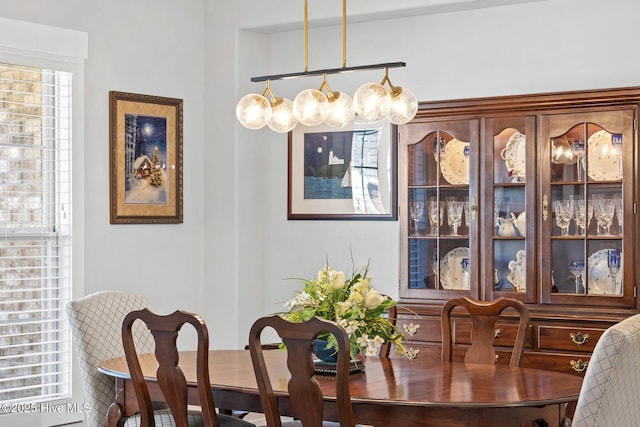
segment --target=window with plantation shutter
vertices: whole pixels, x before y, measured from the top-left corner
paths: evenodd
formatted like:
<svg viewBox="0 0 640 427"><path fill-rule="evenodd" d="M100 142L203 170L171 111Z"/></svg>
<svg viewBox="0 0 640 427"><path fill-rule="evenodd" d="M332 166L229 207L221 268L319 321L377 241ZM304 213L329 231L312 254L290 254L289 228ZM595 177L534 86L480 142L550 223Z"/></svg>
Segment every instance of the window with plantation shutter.
<svg viewBox="0 0 640 427"><path fill-rule="evenodd" d="M0 63L0 355L0 402L42 402L70 396L70 342L64 306L71 296L71 92L72 74L68 72Z"/></svg>
<svg viewBox="0 0 640 427"><path fill-rule="evenodd" d="M45 427L76 423L84 418L83 391L78 367L72 354L69 326L65 310L67 302L84 294L84 170L82 161L84 154L84 61L88 56L88 33L0 17L0 425Z"/></svg>

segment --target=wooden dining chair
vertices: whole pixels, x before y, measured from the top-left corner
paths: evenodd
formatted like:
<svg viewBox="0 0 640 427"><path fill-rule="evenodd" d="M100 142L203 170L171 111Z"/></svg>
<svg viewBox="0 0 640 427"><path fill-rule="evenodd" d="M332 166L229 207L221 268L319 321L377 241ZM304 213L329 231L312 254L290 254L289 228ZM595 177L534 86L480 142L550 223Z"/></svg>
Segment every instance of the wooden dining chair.
<svg viewBox="0 0 640 427"><path fill-rule="evenodd" d="M349 388L350 345L348 335L342 326L335 322L317 318L301 323L292 323L276 315L261 317L252 325L249 336L249 348L260 394L260 398L268 427L298 426L307 427L323 427L323 393L314 377L314 361L312 355L313 340L322 332L330 332L336 339L338 344L337 361L337 369L335 377L337 410L340 427L354 427L354 423ZM260 339L262 331L268 327L273 328L283 341L287 352L287 367L291 376L288 385L288 392L296 421L282 423L278 403L272 387Z"/></svg>
<svg viewBox="0 0 640 427"><path fill-rule="evenodd" d="M146 308L128 313L122 324L122 340L129 371L140 410L137 415L126 420L124 427L135 426L148 427L161 426L192 427L196 426L211 427L255 427L254 424L232 416L216 413L209 376L209 339L207 327L203 319L196 314L180 310L168 315L158 315ZM133 325L137 320L145 323L155 341L155 356L158 364L156 374L158 384L169 409L154 411L146 381L142 371L132 332ZM183 372L178 365L179 357L176 343L179 332L186 323L192 325L197 334L196 371L197 390L200 404L200 410L189 410L187 402L187 381Z"/></svg>
<svg viewBox="0 0 640 427"><path fill-rule="evenodd" d="M529 312L525 305L518 300L501 297L493 301L480 301L466 296L447 301L443 307L441 317L442 339L442 362L451 362L453 357L453 345L454 339L452 331L452 324L451 313L455 307L464 307L470 316L472 324L471 335L471 345L466 351L464 359L465 363L496 364L496 353L493 345L496 335L496 325L498 318L503 311L509 307L515 309L518 313L520 318L509 365L513 367L519 366L524 351L525 341L529 319Z"/></svg>

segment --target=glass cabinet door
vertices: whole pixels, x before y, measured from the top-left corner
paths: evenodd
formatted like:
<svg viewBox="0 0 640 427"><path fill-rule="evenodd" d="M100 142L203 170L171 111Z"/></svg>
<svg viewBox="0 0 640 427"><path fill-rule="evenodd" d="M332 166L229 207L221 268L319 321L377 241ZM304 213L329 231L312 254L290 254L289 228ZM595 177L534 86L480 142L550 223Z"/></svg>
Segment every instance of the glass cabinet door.
<svg viewBox="0 0 640 427"><path fill-rule="evenodd" d="M542 301L546 303L585 304L584 297L591 298L590 303L633 307L632 274L628 267L625 272L624 264L631 265L633 258L632 239L624 236L632 236L632 197L633 122L634 110L618 111L544 116L542 123L542 140L544 144L542 156L544 181L542 192L542 222L543 236L551 236L543 242L543 265L548 267L542 271Z"/></svg>
<svg viewBox="0 0 640 427"><path fill-rule="evenodd" d="M533 243L535 210L535 150L536 144L535 117L524 117L494 118L485 120L485 171L482 175L483 187L487 189L482 211L485 216L483 234L483 251L487 252L482 268L483 282L492 286L485 286L485 298L491 300L502 296L519 299L528 302L535 302L535 282L533 274L527 274L535 271Z"/></svg>
<svg viewBox="0 0 640 427"><path fill-rule="evenodd" d="M401 269L401 280L407 280L401 287L404 297L440 298L447 299L463 293L478 296L477 275L478 269L475 246L477 240L473 235L476 229L477 195L476 197L477 181L474 177L477 172L478 144L478 120L464 120L447 122L414 123L401 127L400 165L406 165L405 169L400 169L400 217L407 219L401 222L402 234L401 249L406 256Z"/></svg>

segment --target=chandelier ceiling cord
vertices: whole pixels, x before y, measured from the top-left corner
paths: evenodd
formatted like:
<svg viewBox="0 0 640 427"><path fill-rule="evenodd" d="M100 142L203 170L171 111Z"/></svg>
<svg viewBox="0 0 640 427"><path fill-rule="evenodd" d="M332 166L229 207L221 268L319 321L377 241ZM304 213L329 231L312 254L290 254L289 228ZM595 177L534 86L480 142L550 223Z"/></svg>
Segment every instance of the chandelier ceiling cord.
<svg viewBox="0 0 640 427"><path fill-rule="evenodd" d="M262 94L252 93L241 98L236 107L236 116L243 126L250 129L260 129L266 125L275 132L284 133L291 131L299 123L308 126L315 126L323 123L334 128L343 128L354 120L356 116L367 122L380 120L385 118L394 124L405 124L414 118L418 107L417 99L409 89L392 85L388 75L388 69L407 66L404 62L394 62L360 66L346 67L346 0L343 0L342 17L342 67L308 71L308 0L304 0L304 71L282 74L251 77L252 82L266 82L266 88ZM326 75L373 69L384 69L384 77L380 83L366 83L359 87L352 98L345 93L331 90ZM319 89L305 89L292 100L275 96L270 88L270 81L312 76L323 75L323 81Z"/></svg>

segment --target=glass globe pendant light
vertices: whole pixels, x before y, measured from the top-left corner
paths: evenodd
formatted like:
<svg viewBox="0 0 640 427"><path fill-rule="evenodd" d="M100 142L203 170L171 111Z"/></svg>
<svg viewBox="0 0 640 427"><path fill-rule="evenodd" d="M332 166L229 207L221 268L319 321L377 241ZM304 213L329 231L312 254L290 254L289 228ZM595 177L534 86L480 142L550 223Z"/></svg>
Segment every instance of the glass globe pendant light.
<svg viewBox="0 0 640 427"><path fill-rule="evenodd" d="M388 69L385 69L385 75L381 84L387 83L389 87L389 92L391 99L391 106L390 110L386 116L391 123L398 125L407 123L415 117L418 107L418 102L416 97L413 92L408 89L398 86L393 86L388 76Z"/></svg>
<svg viewBox="0 0 640 427"><path fill-rule="evenodd" d="M298 122L306 126L316 126L322 123L326 118L329 112L329 101L322 91L315 89L306 89L301 92L294 98L293 105L293 113Z"/></svg>
<svg viewBox="0 0 640 427"><path fill-rule="evenodd" d="M397 91L392 91L391 96L391 109L387 116L388 120L393 124L397 124L398 125L407 123L415 117L418 109L418 102L416 96L408 89L400 87L396 87Z"/></svg>
<svg viewBox="0 0 640 427"><path fill-rule="evenodd" d="M343 128L355 119L355 111L353 108L353 102L351 97L344 93L331 90L327 82L327 75L324 73L324 80L320 90L325 90L328 102L328 114L324 121L329 127L336 128Z"/></svg>
<svg viewBox="0 0 640 427"><path fill-rule="evenodd" d="M365 83L357 89L353 99L355 111L364 121L375 121L383 119L389 112L391 108L391 98L388 91L382 84L374 83Z"/></svg>
<svg viewBox="0 0 640 427"><path fill-rule="evenodd" d="M284 98L279 98L274 96L270 88L270 81L267 79L264 96L269 96L271 100L271 105L272 113L270 121L267 123L270 129L278 133L286 133L292 130L296 126L298 122L293 114L293 104L291 100Z"/></svg>
<svg viewBox="0 0 640 427"><path fill-rule="evenodd" d="M275 102L272 103L272 115L268 125L270 129L278 133L286 133L294 129L298 122L293 113L293 104L291 100L283 98L277 98Z"/></svg>
<svg viewBox="0 0 640 427"><path fill-rule="evenodd" d="M342 68L326 68L312 71L308 71L308 0L304 0L304 71L255 77L251 77L252 82L267 81L267 88L262 95L254 94L246 95L237 103L236 114L241 124L250 129L259 129L267 124L275 132L289 132L299 122L306 126L316 126L324 122L328 126L336 128L344 127L354 120L356 113L363 121L377 121L386 118L393 124L405 124L415 117L418 105L416 97L410 90L392 85L388 77L388 68L405 67L405 62L392 62L369 65L346 67L346 0L342 0ZM327 83L327 74L336 74L355 71L369 70L385 68L385 76L381 83L366 83L359 88L354 95L353 99L344 93L331 91ZM269 81L313 76L324 75L324 80L320 89L306 89L299 93L292 102L286 99L275 98L269 88ZM265 97L271 95L271 102Z"/></svg>
<svg viewBox="0 0 640 427"><path fill-rule="evenodd" d="M253 93L255 94L248 94L242 97L237 104L236 109L236 115L240 123L246 128L254 130L262 128L270 121L272 113L272 108L270 102L262 95Z"/></svg>

